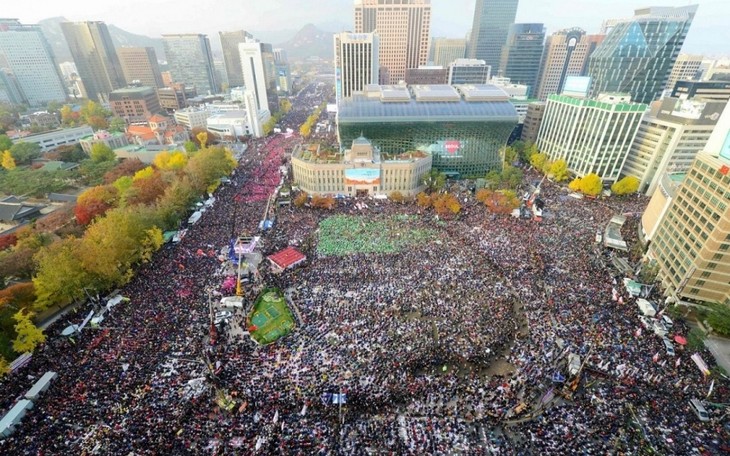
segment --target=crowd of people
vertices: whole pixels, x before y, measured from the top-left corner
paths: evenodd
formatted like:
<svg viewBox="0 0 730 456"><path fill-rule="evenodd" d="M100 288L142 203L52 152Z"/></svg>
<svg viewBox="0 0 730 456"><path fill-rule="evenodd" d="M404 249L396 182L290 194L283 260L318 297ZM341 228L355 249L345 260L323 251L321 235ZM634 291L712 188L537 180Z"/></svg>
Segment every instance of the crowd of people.
<svg viewBox="0 0 730 456"><path fill-rule="evenodd" d="M414 204L342 201L332 211L290 207L275 209L276 225L262 234L261 249L266 256L294 242L308 257L307 263L279 274L260 265L257 278L244 288L247 303L265 285L285 290L298 321L295 331L271 345L259 346L244 335L227 334L212 345L209 330L209 300L220 296L228 266L215 256L197 252L218 251L241 233L255 233L279 180L279 170L294 139L279 135L250 146L230 182L215 191L216 202L177 245L168 245L138 269L134 279L120 291L128 300L110 310L100 330L85 330L74 343L58 334L67 324L81 321L83 312L68 315L48 330L48 342L34 354L32 362L2 383L0 408L5 411L47 370L58 372L59 376L12 436L0 442L3 454L599 454L637 454L651 447L661 454L718 454L730 437L720 418L722 410L709 408L713 421L701 423L689 408L688 399L707 397L710 382L679 347L673 359L664 354L661 339L640 327L636 305L623 288L605 250L593 241L614 213L640 213L646 199L575 200L547 181L540 192L547 206L542 222L492 215L465 190L458 195L465 202L458 218L444 222ZM319 255L315 244L319 221L336 213L373 219L408 214L408 228L433 230L435 238L386 254ZM730 403L729 383L718 377L710 401ZM584 364L577 380L565 370L568 354L579 355ZM686 335L689 327L677 321L672 333ZM233 316L239 325L246 319L243 310Z"/></svg>

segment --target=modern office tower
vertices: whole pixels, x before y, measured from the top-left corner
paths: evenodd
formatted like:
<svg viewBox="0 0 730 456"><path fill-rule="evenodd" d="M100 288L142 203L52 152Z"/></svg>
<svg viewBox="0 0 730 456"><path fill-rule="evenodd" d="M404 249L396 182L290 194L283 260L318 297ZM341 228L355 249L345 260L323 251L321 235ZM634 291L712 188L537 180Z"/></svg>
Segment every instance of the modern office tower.
<svg viewBox="0 0 730 456"><path fill-rule="evenodd" d="M647 104L632 103L629 96L624 94L602 94L594 100L563 95L549 95L547 104L539 132L537 142L538 149L548 155L551 160L563 159L567 161L570 172L579 177L592 173L598 174L605 183L617 180L639 126L642 117L647 109Z"/></svg>
<svg viewBox="0 0 730 456"><path fill-rule="evenodd" d="M471 59L457 59L448 66L448 85L459 84L486 84L489 80L491 76L491 68L483 60Z"/></svg>
<svg viewBox="0 0 730 456"><path fill-rule="evenodd" d="M238 87L243 86L244 82L238 44L246 42L246 38L254 38L251 34L242 30L228 32L219 32L220 41L221 43L229 87Z"/></svg>
<svg viewBox="0 0 730 456"><path fill-rule="evenodd" d="M361 136L367 137L383 154L398 154L419 150L431 154L433 158L433 167L452 176L482 176L491 169L501 169L502 163L500 152L517 123L517 114L506 93L491 85L464 85L456 87L446 85L416 86L409 88L403 85L385 86L370 85L362 92L341 100L338 110L338 133L341 144L348 145Z"/></svg>
<svg viewBox="0 0 730 456"><path fill-rule="evenodd" d="M641 121L638 131L621 172L622 176L636 176L640 181L639 190L649 195L653 193L664 172L675 173L686 172L694 160L697 153L703 150L715 126L727 103L719 101L689 100L667 97L653 103L650 110Z"/></svg>
<svg viewBox="0 0 730 456"><path fill-rule="evenodd" d="M589 60L589 75L592 79L592 95L612 92L629 93L635 102L649 103L659 98L666 84L693 19L698 5L679 7L655 7L636 9L634 18L617 24L593 53Z"/></svg>
<svg viewBox="0 0 730 456"><path fill-rule="evenodd" d="M355 33L372 33L377 31L379 38L379 63L381 67L379 74L380 82L386 84L395 84L404 79L406 68L416 68L427 64L429 47L431 16L431 5L429 0L355 0Z"/></svg>
<svg viewBox="0 0 730 456"><path fill-rule="evenodd" d="M155 87L128 87L112 91L109 95L109 103L111 111L115 116L123 118L129 124L139 122L146 122L148 118L161 112L161 108Z"/></svg>
<svg viewBox="0 0 730 456"><path fill-rule="evenodd" d="M730 186L730 159L718 154L719 150L707 148L705 152L699 153L668 207L658 223L647 252L647 258L655 260L659 267L658 278L662 283L667 295L677 298L730 305L730 218L730 205L728 201L728 190ZM728 130L722 131L726 142Z"/></svg>
<svg viewBox="0 0 730 456"><path fill-rule="evenodd" d="M589 58L598 45L603 41L604 35L588 35L585 31L578 28L573 28L557 32L547 37L545 47L537 91L532 92L536 98L544 102L549 94L561 93L567 76L582 76L587 72Z"/></svg>
<svg viewBox="0 0 730 456"><path fill-rule="evenodd" d="M540 23L521 24L511 24L506 43L502 50L498 76L509 78L512 83L529 85L529 94L534 94L536 90L543 52L543 44L545 36L545 26Z"/></svg>
<svg viewBox="0 0 730 456"><path fill-rule="evenodd" d="M414 69L407 69L406 72L405 82L409 85L429 85L446 84L448 80L448 69L440 66L424 66Z"/></svg>
<svg viewBox="0 0 730 456"><path fill-rule="evenodd" d="M722 101L726 102L730 101L730 81L684 81L680 80L675 85L671 93L671 97L685 98L683 99L700 98L705 100Z"/></svg>
<svg viewBox="0 0 730 456"><path fill-rule="evenodd" d="M0 67L0 101L1 101L13 104L22 104L24 101L24 96L20 87L15 77L9 69L3 68Z"/></svg>
<svg viewBox="0 0 730 456"><path fill-rule="evenodd" d="M445 68L452 63L455 59L465 58L466 54L466 39L440 38L434 38L432 41L432 58L434 65L441 66Z"/></svg>
<svg viewBox="0 0 730 456"><path fill-rule="evenodd" d="M50 46L46 40L39 26L35 25L24 25L15 19L0 19L0 65L13 76L4 78L12 81L5 83L11 88L6 88L7 93L13 93L18 92L16 103L23 103L33 107L44 106L50 101L65 101L67 97L66 90ZM18 87L17 91L12 86ZM11 97L16 99L16 94Z"/></svg>
<svg viewBox="0 0 730 456"><path fill-rule="evenodd" d="M118 54L124 76L126 81L131 84L135 81L139 81L142 85L151 87L160 88L164 87L160 70L155 50L151 47L122 47L117 49Z"/></svg>
<svg viewBox="0 0 730 456"><path fill-rule="evenodd" d="M109 93L114 90L125 86L126 84L121 65L106 24L98 21L89 21L85 22L61 22L61 27L89 99L106 101Z"/></svg>
<svg viewBox="0 0 730 456"><path fill-rule="evenodd" d="M698 76L703 59L703 56L699 55L680 54L677 59L673 67L664 90L672 93L677 82L681 80L699 80Z"/></svg>
<svg viewBox="0 0 730 456"><path fill-rule="evenodd" d="M476 0L472 29L467 49L467 58L484 60L492 69L492 74L499 74L502 48L506 43L510 26L514 23L518 4L518 0Z"/></svg>
<svg viewBox="0 0 730 456"><path fill-rule="evenodd" d="M242 72L246 89L253 92L256 104L256 111L270 111L268 101L268 94L266 80L266 70L264 66L262 43L250 40L247 42L239 44L239 50L242 67Z"/></svg>
<svg viewBox="0 0 730 456"><path fill-rule="evenodd" d="M379 36L375 33L356 33L343 32L334 35L334 55L335 89L337 102L343 98L351 97L353 92L361 91L369 84L377 84L379 75Z"/></svg>
<svg viewBox="0 0 730 456"><path fill-rule="evenodd" d="M286 52L283 48L274 48L273 51L274 61L276 73L276 87L278 93L287 94L291 93L291 73Z"/></svg>
<svg viewBox="0 0 730 456"><path fill-rule="evenodd" d="M187 85L194 85L199 94L204 95L217 92L218 84L215 77L214 66L210 44L208 37L203 34L168 34L163 36L163 43L168 63L168 67L174 82L183 83Z"/></svg>
<svg viewBox="0 0 730 456"><path fill-rule="evenodd" d="M545 102L534 102L528 104L520 139L525 142L535 143L537 140L540 127L544 115L546 104Z"/></svg>

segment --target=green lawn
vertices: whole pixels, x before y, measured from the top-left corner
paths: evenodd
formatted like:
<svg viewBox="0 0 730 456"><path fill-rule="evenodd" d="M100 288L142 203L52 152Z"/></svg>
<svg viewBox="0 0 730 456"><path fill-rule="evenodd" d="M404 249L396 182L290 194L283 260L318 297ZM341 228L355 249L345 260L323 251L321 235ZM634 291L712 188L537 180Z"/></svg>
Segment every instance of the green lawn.
<svg viewBox="0 0 730 456"><path fill-rule="evenodd" d="M251 337L261 345L267 345L289 334L295 326L295 320L289 308L281 291L276 288L265 288L257 298L255 302L252 310L248 317L248 325L254 325L258 328L250 332Z"/></svg>
<svg viewBox="0 0 730 456"><path fill-rule="evenodd" d="M410 246L420 244L434 237L435 231L428 229L416 229L409 226L417 217L405 215L376 217L369 216L367 217L336 215L321 221L319 225L319 238L317 248L318 254L322 256L344 256L359 253L396 253Z"/></svg>

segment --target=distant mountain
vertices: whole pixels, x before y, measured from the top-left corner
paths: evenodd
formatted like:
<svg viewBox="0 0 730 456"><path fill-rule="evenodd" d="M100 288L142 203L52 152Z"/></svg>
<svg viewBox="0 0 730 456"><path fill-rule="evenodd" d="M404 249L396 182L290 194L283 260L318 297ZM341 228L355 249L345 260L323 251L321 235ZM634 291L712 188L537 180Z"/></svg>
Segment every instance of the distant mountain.
<svg viewBox="0 0 730 456"><path fill-rule="evenodd" d="M57 62L69 61L73 60L64 35L59 24L69 21L64 17L54 17L42 20L39 23L45 36L51 46L56 57ZM113 42L116 47L128 46L151 47L155 49L158 60L165 60L165 56L161 38L153 38L128 32L111 24L107 24Z"/></svg>
<svg viewBox="0 0 730 456"><path fill-rule="evenodd" d="M289 40L276 46L286 50L289 60L300 60L315 56L330 61L333 57L333 32L325 32L319 29L314 24L308 24L303 27Z"/></svg>

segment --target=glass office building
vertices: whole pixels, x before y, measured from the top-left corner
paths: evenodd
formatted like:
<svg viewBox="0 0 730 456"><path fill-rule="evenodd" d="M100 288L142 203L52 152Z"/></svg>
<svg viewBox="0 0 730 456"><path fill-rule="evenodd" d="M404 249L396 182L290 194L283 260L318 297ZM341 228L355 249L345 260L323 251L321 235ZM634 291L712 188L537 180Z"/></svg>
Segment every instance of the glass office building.
<svg viewBox="0 0 730 456"><path fill-rule="evenodd" d="M666 7L653 7L636 10L634 17L617 24L590 57L589 74L593 81L592 96L606 92L629 93L633 101L647 104L659 98L667 82L691 24L697 9L697 5L676 8Z"/></svg>
<svg viewBox="0 0 730 456"><path fill-rule="evenodd" d="M366 136L382 153L395 154L417 150L430 153L433 158L433 167L454 177L480 177L493 169L501 169L500 148L504 146L518 120L516 111L505 92L493 85L465 85L452 87L447 85L413 86L383 86L371 85L364 92L354 94L353 98L341 100L338 110L338 132L341 144L347 145L360 136Z"/></svg>

